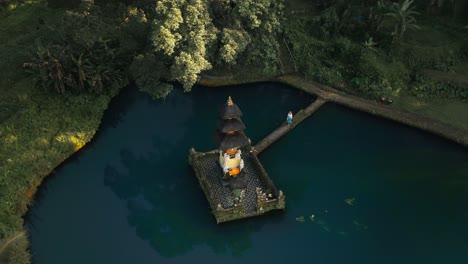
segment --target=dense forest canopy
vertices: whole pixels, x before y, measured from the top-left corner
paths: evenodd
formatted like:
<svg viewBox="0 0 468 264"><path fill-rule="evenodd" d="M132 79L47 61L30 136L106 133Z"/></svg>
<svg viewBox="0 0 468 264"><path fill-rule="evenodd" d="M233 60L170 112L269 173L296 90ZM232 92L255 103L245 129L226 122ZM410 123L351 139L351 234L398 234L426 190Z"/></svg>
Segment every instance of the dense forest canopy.
<svg viewBox="0 0 468 264"><path fill-rule="evenodd" d="M114 86L120 86L131 78L141 88L157 98L167 95L170 91L169 82L176 81L182 84L188 92L204 72L213 69L229 69L237 65L253 69L261 69L264 76L272 76L279 73L283 66L280 50L285 49L281 38L286 37L299 71L315 80L330 84L349 80L357 93L377 94L380 90L390 92L396 87L406 87L417 80L414 63L394 58L407 53L421 53L420 49L412 50L403 41L408 32L421 29L419 23L422 15L460 20L466 19L461 11L468 11L468 0L400 0L309 0L314 9L311 16L290 16L285 23L283 0L118 0L79 0L66 2L54 0L48 0L50 6L71 8L64 17L64 23L55 28L53 33L61 37L46 47L39 46L33 60L25 64L36 77L40 86L52 89L60 93L79 91L104 92ZM464 55L462 46L450 48ZM437 52L442 57L447 56L443 51ZM358 65L348 70L350 63ZM384 59L384 65L375 63ZM361 42L367 49L363 49Z"/></svg>
<svg viewBox="0 0 468 264"><path fill-rule="evenodd" d="M282 0L180 0L137 1L131 5L126 1L102 1L82 0L78 8L67 11L63 24L52 30L61 38L46 47L40 46L32 61L25 64L37 77L39 84L61 93L68 91L87 91L104 92L106 88L121 84L127 78L125 72L129 72L140 88L149 92L157 98L168 93L168 86L163 84L172 81L181 82L188 92L199 78L201 73L214 67L229 67L240 62L244 65L261 68L266 75L275 75L278 71L277 63L279 46L278 41L283 15L283 7ZM58 4L55 0L48 0L54 6ZM154 71L147 70L148 65L152 65Z"/></svg>
<svg viewBox="0 0 468 264"><path fill-rule="evenodd" d="M227 66L235 63L239 60L246 60L253 64L262 61L267 71L276 72L277 34L280 28L282 5L280 0L245 1L235 0L179 0L175 1L167 0L161 0L156 3L156 12L150 35L153 51L160 53L170 68L171 79L181 82L188 91L197 80L201 72L210 69L215 65ZM260 37L258 42L251 42L251 34Z"/></svg>

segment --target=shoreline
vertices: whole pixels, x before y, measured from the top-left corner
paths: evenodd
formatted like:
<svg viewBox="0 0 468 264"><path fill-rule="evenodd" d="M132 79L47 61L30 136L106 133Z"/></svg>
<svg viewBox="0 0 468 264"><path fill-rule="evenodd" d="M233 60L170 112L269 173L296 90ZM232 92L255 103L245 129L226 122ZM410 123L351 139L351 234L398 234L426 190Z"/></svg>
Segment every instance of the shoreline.
<svg viewBox="0 0 468 264"><path fill-rule="evenodd" d="M346 94L331 87L314 82L306 80L301 76L293 74L286 74L271 78L248 78L243 80L231 76L227 77L219 77L203 75L196 84L209 87L219 87L231 85L237 85L262 82L277 82L282 83L316 96L325 100L336 104L384 118L437 135L468 148L468 131L456 128L450 125L416 114L393 108L389 106L355 96ZM28 193L30 196L30 201L33 201L37 192L44 181L49 176L60 166L79 151L75 151L66 157L52 170L46 175L42 179L33 189L33 193ZM91 138L82 147L84 150L93 141L102 123L102 118L116 95L110 99L107 108L102 112L101 121ZM8 239L0 240L4 247L0 255L6 251L15 241L17 237ZM29 245L29 235L23 225L23 229L15 234L23 234ZM30 208L21 216L23 217L28 213Z"/></svg>
<svg viewBox="0 0 468 264"><path fill-rule="evenodd" d="M394 108L390 105L385 105L359 97L347 94L325 85L311 81L305 79L299 75L295 74L286 74L276 77L267 79L263 78L241 80L234 78L217 77L205 75L197 84L210 87L231 85L270 81L282 83L316 96L336 104L397 122L444 138L468 148L468 131L454 127L450 125L421 115Z"/></svg>

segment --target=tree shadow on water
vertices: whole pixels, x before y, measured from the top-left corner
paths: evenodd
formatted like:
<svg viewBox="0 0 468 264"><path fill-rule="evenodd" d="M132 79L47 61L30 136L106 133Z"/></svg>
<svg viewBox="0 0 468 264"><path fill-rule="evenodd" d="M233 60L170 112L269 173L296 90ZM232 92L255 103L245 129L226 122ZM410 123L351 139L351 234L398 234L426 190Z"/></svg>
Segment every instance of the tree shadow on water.
<svg viewBox="0 0 468 264"><path fill-rule="evenodd" d="M281 221L283 214L274 214L267 217L252 218L234 222L216 225L208 204L192 170L187 161L187 153L177 153L163 147L156 151L148 158L138 158L131 152L127 150L121 150L121 160L124 170L108 165L105 170L104 183L122 200L126 201L128 212L127 222L135 228L137 235L148 242L161 255L167 257L173 257L185 254L193 250L195 246L209 246L216 254L236 256L242 256L254 246L252 239L253 234L259 232L264 225Z"/></svg>

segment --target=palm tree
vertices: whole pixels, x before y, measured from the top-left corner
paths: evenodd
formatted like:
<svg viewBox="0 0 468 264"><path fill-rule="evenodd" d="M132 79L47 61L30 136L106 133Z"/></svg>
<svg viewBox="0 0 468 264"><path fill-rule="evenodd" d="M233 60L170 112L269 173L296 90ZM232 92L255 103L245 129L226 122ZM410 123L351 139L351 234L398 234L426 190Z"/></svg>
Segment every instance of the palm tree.
<svg viewBox="0 0 468 264"><path fill-rule="evenodd" d="M371 31L376 32L380 30L383 24L384 17L388 9L389 8L387 3L383 0L378 0L376 4L376 5L373 6L369 8L369 16L368 14L369 27Z"/></svg>
<svg viewBox="0 0 468 264"><path fill-rule="evenodd" d="M419 12L414 11L414 6L412 6L414 0L405 0L398 3L394 3L389 6L389 12L384 15L394 18L393 19L395 24L395 28L392 34L394 36L393 41L395 42L402 39L404 34L407 29L412 29L417 30L421 28L416 24L416 19L413 15L419 15Z"/></svg>

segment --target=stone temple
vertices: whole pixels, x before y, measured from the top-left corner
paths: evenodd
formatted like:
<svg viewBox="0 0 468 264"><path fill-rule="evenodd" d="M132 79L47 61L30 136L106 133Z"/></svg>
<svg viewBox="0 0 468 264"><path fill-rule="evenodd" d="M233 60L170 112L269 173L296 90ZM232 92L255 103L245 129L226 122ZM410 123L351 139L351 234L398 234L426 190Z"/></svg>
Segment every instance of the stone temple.
<svg viewBox="0 0 468 264"><path fill-rule="evenodd" d="M218 223L225 222L260 215L272 210L285 208L285 197L282 191L277 189L261 164L252 148L250 139L244 133L245 126L241 119L242 113L238 106L229 97L221 110L217 131L218 149L207 152L196 152L194 148L190 149L189 160L195 172L197 178L202 188Z"/></svg>

